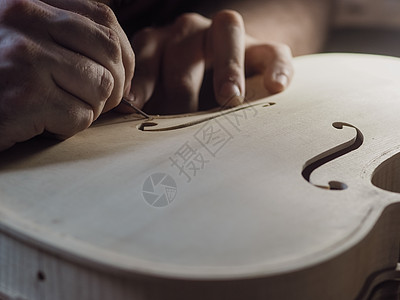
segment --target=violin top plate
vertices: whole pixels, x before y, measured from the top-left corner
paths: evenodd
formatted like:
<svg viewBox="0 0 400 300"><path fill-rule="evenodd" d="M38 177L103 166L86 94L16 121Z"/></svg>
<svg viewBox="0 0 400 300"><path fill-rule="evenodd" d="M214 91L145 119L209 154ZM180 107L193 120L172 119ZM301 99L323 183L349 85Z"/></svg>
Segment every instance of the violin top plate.
<svg viewBox="0 0 400 300"><path fill-rule="evenodd" d="M312 266L335 256L356 245L373 227L384 209L400 200L400 195L380 188L370 182L377 167L400 151L400 89L398 83L400 76L400 60L382 56L339 54L323 54L296 58L294 62L296 73L291 85L285 92L255 101L238 110L213 112L214 117L198 122L212 113L202 113L183 116L157 117L149 121L154 128L169 128L173 124L187 124L174 129L154 131L138 129L144 121L136 115L106 115L88 129L65 141L57 143L39 138L18 145L2 153L0 165L0 230L36 247L82 263L130 273L185 278L229 279L272 275ZM314 161L346 148L360 138L357 128L362 135L362 143L358 148L319 165L311 174L308 182L302 175L303 169ZM328 182L340 182L342 190L324 189ZM339 129L331 124L352 124Z"/></svg>

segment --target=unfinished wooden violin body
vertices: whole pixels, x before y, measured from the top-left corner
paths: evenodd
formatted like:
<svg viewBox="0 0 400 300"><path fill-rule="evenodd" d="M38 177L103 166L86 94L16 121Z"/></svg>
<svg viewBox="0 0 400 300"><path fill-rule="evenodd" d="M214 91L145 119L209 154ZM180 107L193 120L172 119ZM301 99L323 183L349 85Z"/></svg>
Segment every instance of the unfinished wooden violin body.
<svg viewBox="0 0 400 300"><path fill-rule="evenodd" d="M18 145L0 155L0 299L80 299L247 299L333 299L377 299L390 291L399 276L396 267L399 259L400 222L400 60L380 56L327 54L295 58L296 75L288 91L227 110L217 110L182 116L167 116L144 120L137 115L106 115L87 130L63 142L36 139ZM254 90L248 89L248 99L255 98Z"/></svg>

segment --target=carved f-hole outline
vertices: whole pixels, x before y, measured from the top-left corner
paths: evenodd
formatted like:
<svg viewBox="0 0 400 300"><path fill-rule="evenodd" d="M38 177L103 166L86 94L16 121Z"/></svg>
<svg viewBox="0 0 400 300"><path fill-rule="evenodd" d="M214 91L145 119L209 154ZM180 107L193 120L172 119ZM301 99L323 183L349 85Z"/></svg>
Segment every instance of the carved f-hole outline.
<svg viewBox="0 0 400 300"><path fill-rule="evenodd" d="M311 173L318 168L323 165L335 159L359 148L362 144L364 139L363 135L359 129L352 125L347 123L341 122L336 122L331 125L337 129L343 129L344 126L354 128L356 132L356 136L349 141L331 149L322 153L307 161L303 168L302 175L304 178L306 180L317 187L326 189L335 190L343 190L347 188L347 186L345 183L338 181L330 181L327 186L316 185L310 182Z"/></svg>
<svg viewBox="0 0 400 300"><path fill-rule="evenodd" d="M243 110L245 110L250 108L255 110L257 106L268 107L275 105L275 102L268 102L266 103L259 103L243 105L242 106L215 112L209 114L205 117L203 117L199 113L199 119L183 123L179 123L179 117L176 119L178 123L174 125L166 127L159 127L159 123L155 122L158 119L163 119L160 116L149 119L137 126L138 129L142 131L151 132L169 131L174 130L185 128L206 122L210 120L214 119L234 113Z"/></svg>

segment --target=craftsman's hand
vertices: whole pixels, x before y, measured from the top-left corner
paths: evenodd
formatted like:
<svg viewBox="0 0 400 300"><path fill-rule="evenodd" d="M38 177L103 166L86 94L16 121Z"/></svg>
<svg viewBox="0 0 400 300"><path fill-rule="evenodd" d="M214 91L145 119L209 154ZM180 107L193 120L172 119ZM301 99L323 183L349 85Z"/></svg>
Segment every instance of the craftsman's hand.
<svg viewBox="0 0 400 300"><path fill-rule="evenodd" d="M145 108L157 108L156 112L167 113L176 113L196 111L198 107L199 94L205 72L213 70L213 93L218 104L222 106L235 106L242 103L245 93L245 77L259 74L263 75L265 88L271 93L276 93L285 89L292 77L293 70L291 61L292 57L290 49L284 45L269 43L262 43L246 35L242 19L238 13L227 9L216 14L212 21L197 14L186 14L181 16L170 26L159 28L147 28L138 33L133 37L132 42L136 57L136 65L135 74L132 84L130 99L138 108L142 107L148 102Z"/></svg>
<svg viewBox="0 0 400 300"><path fill-rule="evenodd" d="M86 128L103 112L111 109L119 104L123 94L129 92L134 68L134 55L129 42L111 10L105 5L85 0L0 0L0 151L18 142L23 141L47 131L61 138L67 138Z"/></svg>

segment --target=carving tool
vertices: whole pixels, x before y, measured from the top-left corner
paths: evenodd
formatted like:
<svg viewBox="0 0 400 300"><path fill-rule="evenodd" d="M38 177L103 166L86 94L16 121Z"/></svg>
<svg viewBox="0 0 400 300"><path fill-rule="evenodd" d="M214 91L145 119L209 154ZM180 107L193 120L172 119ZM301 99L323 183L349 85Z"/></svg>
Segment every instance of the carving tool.
<svg viewBox="0 0 400 300"><path fill-rule="evenodd" d="M127 105L143 116L148 119L151 119L151 116L150 116L138 108L134 105L133 105L131 101L127 100L126 98L122 98L121 102Z"/></svg>

